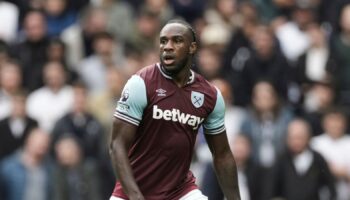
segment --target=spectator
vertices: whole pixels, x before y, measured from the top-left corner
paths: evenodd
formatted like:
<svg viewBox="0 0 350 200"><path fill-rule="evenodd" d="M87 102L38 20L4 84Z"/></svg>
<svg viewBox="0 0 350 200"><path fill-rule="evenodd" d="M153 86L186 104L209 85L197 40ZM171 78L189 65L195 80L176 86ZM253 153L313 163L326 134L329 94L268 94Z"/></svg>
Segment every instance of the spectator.
<svg viewBox="0 0 350 200"><path fill-rule="evenodd" d="M197 65L194 66L198 68L199 73L209 80L211 80L219 77L220 76L221 68L220 57L221 59L221 54L214 49L209 46L204 46L199 49L197 57Z"/></svg>
<svg viewBox="0 0 350 200"><path fill-rule="evenodd" d="M327 164L323 157L309 147L309 143L311 136L311 128L305 120L301 119L295 119L288 125L287 142L286 141L288 150L283 154L282 154L275 167L274 172L275 181L274 188L275 192L273 196L283 198L290 200L317 200L322 199L335 200L336 194L333 177ZM327 193L323 192L327 189ZM323 194L329 194L327 196Z"/></svg>
<svg viewBox="0 0 350 200"><path fill-rule="evenodd" d="M122 87L126 81L125 74L119 70L115 68L108 68L106 74L106 78L105 78L107 86L106 90L99 91L98 93L91 95L91 98L89 98L89 109L94 116L100 121L107 133L109 133L111 129L113 119L109 116L113 115L116 104L117 99L119 99L123 88Z"/></svg>
<svg viewBox="0 0 350 200"><path fill-rule="evenodd" d="M285 141L287 125L292 119L292 113L284 106L271 83L264 81L260 81L253 87L252 106L248 111L247 116L244 120L240 131L252 141L252 156L255 163L257 163L269 171L277 159L277 155L285 150Z"/></svg>
<svg viewBox="0 0 350 200"><path fill-rule="evenodd" d="M322 119L324 114L330 109L336 105L336 98L334 88L334 86L330 83L315 82L309 86L309 89L304 92L303 112L302 114L307 120L310 124L312 128L312 132L313 136L321 135L324 131L322 125Z"/></svg>
<svg viewBox="0 0 350 200"><path fill-rule="evenodd" d="M113 172L108 155L106 139L107 135L99 121L87 110L88 92L87 88L83 83L78 81L73 86L74 96L73 109L57 121L52 132L53 136L53 147L57 144L60 138L67 134L73 136L78 142L82 151L83 161L90 160L98 164L98 174L101 178L101 188L104 200L110 195L110 193L113 189L115 181Z"/></svg>
<svg viewBox="0 0 350 200"><path fill-rule="evenodd" d="M195 22L197 20L202 17L207 6L207 1L195 0L189 0L185 1L181 0L172 0L170 2L174 10L176 16L179 16L183 18L188 22L191 24Z"/></svg>
<svg viewBox="0 0 350 200"><path fill-rule="evenodd" d="M231 148L235 158L237 164L240 189L242 200L256 200L263 199L262 192L264 185L263 186L259 177L261 177L260 167L254 163L251 159L251 141L246 137L240 134L231 141Z"/></svg>
<svg viewBox="0 0 350 200"><path fill-rule="evenodd" d="M14 41L17 34L18 26L19 15L19 11L17 7L12 3L3 1L0 1L0 19L7 23L2 23L1 27L0 28L0 41L1 39L9 43L13 42Z"/></svg>
<svg viewBox="0 0 350 200"><path fill-rule="evenodd" d="M263 190L259 177L261 176L259 167L251 161L251 144L248 138L243 135L238 135L234 139L230 141L232 150L236 161L238 172L238 181L240 190L241 200L259 200L263 199L261 191ZM206 169L202 183L202 189L203 193L210 199L220 200L224 199L224 197L215 176L215 173L211 165L206 165Z"/></svg>
<svg viewBox="0 0 350 200"><path fill-rule="evenodd" d="M42 74L43 66L47 59L46 56L46 52L48 44L48 39L46 35L46 23L44 15L39 11L31 11L26 14L24 21L24 33L25 39L21 42L12 46L12 56L17 59L18 59L22 68L22 73L26 75L23 78L23 85L28 91L32 91L42 86L43 84L43 76Z"/></svg>
<svg viewBox="0 0 350 200"><path fill-rule="evenodd" d="M24 19L27 14L33 10L42 10L44 6L44 1L42 0L4 0L15 4L19 10L19 26L22 26Z"/></svg>
<svg viewBox="0 0 350 200"><path fill-rule="evenodd" d="M217 25L221 27L227 32L226 35L228 35L232 32L236 32L235 31L240 24L240 20L241 20L237 10L237 0L216 0L213 5L212 8L207 9L205 12L204 16L209 25Z"/></svg>
<svg viewBox="0 0 350 200"><path fill-rule="evenodd" d="M87 89L83 83L78 82L73 85L73 105L69 112L64 114L63 116L58 119L57 123L55 123L53 131L52 130L53 137L52 142L53 140L54 145L62 135L67 134L73 134L79 141L82 146L84 158L98 159L101 154L101 139L105 136L101 125L87 110L87 97L88 93Z"/></svg>
<svg viewBox="0 0 350 200"><path fill-rule="evenodd" d="M228 43L223 54L222 61L222 76L228 81L229 81L235 97L235 104L240 105L246 105L249 99L245 99L246 92L240 88L243 88L243 83L241 73L248 59L250 58L252 46L250 40L253 36L258 22L258 18L257 11L255 7L252 3L248 2L243 2L239 4L239 9L241 17L241 25L236 31L232 33Z"/></svg>
<svg viewBox="0 0 350 200"><path fill-rule="evenodd" d="M332 173L336 178L337 200L347 200L350 195L350 157L349 153L350 151L350 136L346 134L347 124L347 117L341 110L333 109L326 113L323 118L323 127L325 132L318 136L313 138L311 142L312 147L322 155L326 160L329 166Z"/></svg>
<svg viewBox="0 0 350 200"><path fill-rule="evenodd" d="M324 24L328 26L329 26L330 31L333 31L333 33L338 33L340 28L339 20L341 11L346 5L347 4L349 4L350 2L349 0L336 0L332 1L320 1L319 4L319 13L320 21Z"/></svg>
<svg viewBox="0 0 350 200"><path fill-rule="evenodd" d="M78 75L73 69L71 66L68 66L67 57L67 49L65 43L59 38L54 38L50 39L47 51L47 57L48 61L46 62L58 62L64 65L66 69L67 73L67 81L70 85L74 80L78 79Z"/></svg>
<svg viewBox="0 0 350 200"><path fill-rule="evenodd" d="M107 72L109 68L115 68L122 65L123 56L118 45L115 41L112 35L106 32L102 32L97 34L96 34L93 41L93 45L94 53L90 56L82 60L78 67L77 71L80 76L87 85L88 89L90 93L96 93L104 90L107 88L106 83L105 77Z"/></svg>
<svg viewBox="0 0 350 200"><path fill-rule="evenodd" d="M127 43L127 48L129 48L134 51L136 51L142 53L151 49L155 49L155 45L157 44L158 40L158 34L160 30L161 22L159 16L153 11L146 8L139 12L138 17L137 15L135 26L132 31L128 38Z"/></svg>
<svg viewBox="0 0 350 200"><path fill-rule="evenodd" d="M72 11L68 9L67 4L67 0L46 0L44 6L44 10L46 15L47 27L47 32L49 37L56 37L60 35L64 30L75 23L76 23L77 19L77 13Z"/></svg>
<svg viewBox="0 0 350 200"><path fill-rule="evenodd" d="M38 89L31 93L28 97L27 105L27 109L28 115L32 117L38 121L40 127L47 131L47 132L51 133L53 127L57 120L63 116L71 109L73 102L73 91L70 85L66 85L66 72L62 64L57 62L50 62L45 65L44 70L44 74L45 86Z"/></svg>
<svg viewBox="0 0 350 200"><path fill-rule="evenodd" d="M22 150L3 160L0 167L0 185L4 192L4 197L1 199L8 200L22 200L26 199L45 200L50 200L52 196L52 184L51 179L52 165L46 157L50 142L50 138L48 133L40 129L33 129L29 134Z"/></svg>
<svg viewBox="0 0 350 200"><path fill-rule="evenodd" d="M142 9L148 9L155 13L156 14L157 14L161 22L161 26L165 25L165 23L173 18L174 18L174 12L173 8L168 0L146 0L141 8Z"/></svg>
<svg viewBox="0 0 350 200"><path fill-rule="evenodd" d="M327 82L332 80L332 74L331 74L335 67L335 61L331 52L330 51L325 30L319 25L319 24L315 23L308 26L306 31L309 36L310 40L310 46L299 58L296 67L296 74L295 79L298 84L303 88L307 87L310 83L315 82Z"/></svg>
<svg viewBox="0 0 350 200"><path fill-rule="evenodd" d="M129 2L124 2L120 0L100 0L95 2L94 1L94 6L98 7L99 8L106 13L107 19L107 31L113 34L113 36L119 40L122 44L128 38L131 33L134 22L134 12L133 8L129 5Z"/></svg>
<svg viewBox="0 0 350 200"><path fill-rule="evenodd" d="M298 58L300 56L309 48L310 44L310 38L307 34L306 30L309 24L316 21L316 14L314 9L314 5L309 1L297 0L291 14L291 20L288 20L281 23L275 23L273 24L275 31L276 35L281 46L281 50L291 64L294 65Z"/></svg>
<svg viewBox="0 0 350 200"><path fill-rule="evenodd" d="M74 69L76 69L80 61L84 58L91 55L93 52L93 39L96 33L103 32L107 31L107 15L103 9L89 6L82 13L82 15L78 23L71 26L61 33L61 37L62 41L67 45L67 57L68 65Z"/></svg>
<svg viewBox="0 0 350 200"><path fill-rule="evenodd" d="M232 93L230 92L232 91L228 82L222 79L215 79L211 81L213 84L215 86L220 90L225 102L225 124L228 141L231 147L235 146L232 143L237 135L239 134L242 123L246 116L246 112L243 108L238 106L234 106L234 97Z"/></svg>
<svg viewBox="0 0 350 200"><path fill-rule="evenodd" d="M38 122L28 117L25 110L26 100L26 95L22 92L23 93L18 92L12 96L12 110L10 116L0 121L0 128L1 132L0 137L0 160L14 152L16 150L23 147L24 142L29 134L30 131L38 126Z"/></svg>
<svg viewBox="0 0 350 200"><path fill-rule="evenodd" d="M64 64L65 65L67 65L66 58L66 47L64 43L61 39L57 38L52 38L54 39L50 39L47 51L47 57L48 61L56 62L60 62Z"/></svg>
<svg viewBox="0 0 350 200"><path fill-rule="evenodd" d="M350 42L349 44L350 38L350 3L341 9L341 16L339 22L341 29L340 33L334 36L332 43L332 52L334 52L337 63L334 76L335 77L336 85L339 97L340 104L343 105L350 106L350 57L348 56L350 52Z"/></svg>
<svg viewBox="0 0 350 200"><path fill-rule="evenodd" d="M238 90L242 90L242 96L234 96L241 101L239 102L244 102L248 103L251 98L252 91L253 87L259 79L265 79L270 81L277 90L278 95L285 99L287 98L287 90L289 82L288 77L289 71L290 73L290 68L284 56L279 50L277 45L273 34L269 28L265 26L260 26L255 29L254 34L252 39L253 51L250 53L248 53L248 58L245 63L242 67L241 71L235 76L241 76Z"/></svg>
<svg viewBox="0 0 350 200"><path fill-rule="evenodd" d="M223 52L224 52L228 42L230 38L230 31L227 31L223 26L216 24L209 24L204 27L203 28L200 33L200 39L201 45L206 46L221 54ZM217 63L221 63L219 59Z"/></svg>
<svg viewBox="0 0 350 200"><path fill-rule="evenodd" d="M21 90L22 78L21 70L19 64L13 61L7 61L0 65L0 120L10 115L12 107L12 96Z"/></svg>
<svg viewBox="0 0 350 200"><path fill-rule="evenodd" d="M52 198L54 200L101 200L101 196L100 187L98 176L97 166L95 162L90 160L85 160L81 146L76 139L72 136L62 136L57 142L55 146L55 152L57 160L56 166L54 167L53 174L53 178L55 182L54 187L54 192Z"/></svg>

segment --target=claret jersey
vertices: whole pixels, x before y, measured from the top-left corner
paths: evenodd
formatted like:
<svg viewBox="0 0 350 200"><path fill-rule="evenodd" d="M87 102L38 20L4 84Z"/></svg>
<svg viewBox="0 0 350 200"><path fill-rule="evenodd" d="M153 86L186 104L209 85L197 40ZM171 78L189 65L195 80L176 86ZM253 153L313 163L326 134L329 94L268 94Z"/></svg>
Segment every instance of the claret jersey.
<svg viewBox="0 0 350 200"><path fill-rule="evenodd" d="M119 119L132 124L138 127L135 139L128 154L135 179L142 193L147 200L177 200L190 191L197 188L193 174L189 170L197 134L199 128L202 124L206 134L217 134L221 133L225 130L224 121L224 102L220 92L200 75L191 71L191 75L187 84L182 87L178 87L172 79L163 72L158 63L144 68L130 78L124 88L120 99L118 102L114 116ZM113 194L114 196L126 199L128 198L123 192L121 184L117 181Z"/></svg>

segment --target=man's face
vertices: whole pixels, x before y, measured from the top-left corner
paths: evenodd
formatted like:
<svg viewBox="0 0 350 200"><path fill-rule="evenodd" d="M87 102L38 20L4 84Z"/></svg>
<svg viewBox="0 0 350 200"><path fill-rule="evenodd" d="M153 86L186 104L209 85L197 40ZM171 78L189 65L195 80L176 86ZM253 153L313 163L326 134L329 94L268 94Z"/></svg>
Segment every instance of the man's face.
<svg viewBox="0 0 350 200"><path fill-rule="evenodd" d="M173 75L177 74L185 67L189 64L191 57L195 52L196 48L196 43L194 42L191 34L187 27L181 24L176 23L167 24L160 32L160 61L163 68L169 75Z"/></svg>

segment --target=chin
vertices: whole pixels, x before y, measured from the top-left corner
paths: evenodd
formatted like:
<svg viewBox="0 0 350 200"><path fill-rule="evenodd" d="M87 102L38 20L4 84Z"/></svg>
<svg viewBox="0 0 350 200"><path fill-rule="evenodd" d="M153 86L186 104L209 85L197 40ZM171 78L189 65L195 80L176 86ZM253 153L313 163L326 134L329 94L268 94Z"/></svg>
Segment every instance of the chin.
<svg viewBox="0 0 350 200"><path fill-rule="evenodd" d="M165 72L170 75L176 74L178 71L178 67L175 65L174 64L170 65L166 65L162 63L162 66Z"/></svg>

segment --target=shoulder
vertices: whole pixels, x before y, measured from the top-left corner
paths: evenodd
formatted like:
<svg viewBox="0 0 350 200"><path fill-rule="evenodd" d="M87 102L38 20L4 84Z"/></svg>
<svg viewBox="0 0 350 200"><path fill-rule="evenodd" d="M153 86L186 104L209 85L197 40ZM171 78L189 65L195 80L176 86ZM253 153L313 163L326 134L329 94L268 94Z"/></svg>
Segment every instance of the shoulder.
<svg viewBox="0 0 350 200"><path fill-rule="evenodd" d="M47 96L49 92L48 91L45 87L43 87L35 90L31 93L29 95L27 99L27 106L30 105L35 104L40 101L37 100L40 99L41 99Z"/></svg>
<svg viewBox="0 0 350 200"><path fill-rule="evenodd" d="M326 159L321 155L323 154L321 154L315 150L313 149L311 149L311 151L314 157L314 161L317 163L326 163Z"/></svg>
<svg viewBox="0 0 350 200"><path fill-rule="evenodd" d="M32 127L38 126L38 124L37 120L34 119L28 116L26 116L26 120L28 124L28 126L34 126Z"/></svg>
<svg viewBox="0 0 350 200"><path fill-rule="evenodd" d="M208 100L212 100L214 104L217 100L221 100L222 98L221 92L212 84L200 74L194 72L195 79L193 85L194 83L193 89L198 90L195 92L199 92L204 94L206 99Z"/></svg>
<svg viewBox="0 0 350 200"><path fill-rule="evenodd" d="M311 139L311 143L314 144L318 143L322 143L328 140L326 135L324 132L323 134L316 136Z"/></svg>
<svg viewBox="0 0 350 200"><path fill-rule="evenodd" d="M1 120L0 121L0 127L2 127L6 126L9 122L9 117L7 117Z"/></svg>
<svg viewBox="0 0 350 200"><path fill-rule="evenodd" d="M16 170L20 165L21 167L20 158L20 152L16 151L18 152L16 152L9 156L4 158L2 161L0 165L1 169L2 172L7 173L5 172Z"/></svg>
<svg viewBox="0 0 350 200"><path fill-rule="evenodd" d="M195 72L193 72L194 74L196 83L198 83L210 90L216 94L216 87L200 74Z"/></svg>
<svg viewBox="0 0 350 200"><path fill-rule="evenodd" d="M134 74L139 76L146 81L147 80L151 80L155 75L159 73L158 66L156 62L155 64L149 65L144 67L137 72L135 73L137 74Z"/></svg>

